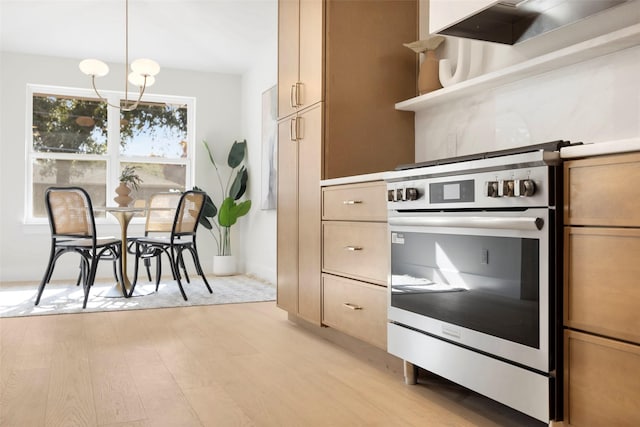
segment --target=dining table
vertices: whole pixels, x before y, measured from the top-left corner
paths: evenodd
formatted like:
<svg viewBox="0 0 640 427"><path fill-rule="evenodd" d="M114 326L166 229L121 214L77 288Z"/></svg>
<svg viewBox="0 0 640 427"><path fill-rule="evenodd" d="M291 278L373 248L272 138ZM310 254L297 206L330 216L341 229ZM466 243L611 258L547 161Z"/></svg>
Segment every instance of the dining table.
<svg viewBox="0 0 640 427"><path fill-rule="evenodd" d="M147 208L141 207L106 207L105 211L110 213L118 220L121 231L121 272L122 270L121 282L115 283L113 287L102 293L101 296L106 297L127 297L148 295L154 290L147 290L143 287L137 286L133 292L131 292L132 286L127 273L127 239L128 227L131 220L135 215L145 212Z"/></svg>

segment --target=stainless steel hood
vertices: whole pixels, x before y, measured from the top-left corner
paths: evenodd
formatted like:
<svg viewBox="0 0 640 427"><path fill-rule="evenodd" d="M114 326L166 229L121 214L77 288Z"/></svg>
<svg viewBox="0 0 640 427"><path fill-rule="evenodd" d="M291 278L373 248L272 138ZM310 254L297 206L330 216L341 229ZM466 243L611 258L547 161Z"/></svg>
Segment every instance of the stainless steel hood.
<svg viewBox="0 0 640 427"><path fill-rule="evenodd" d="M440 34L507 44L515 44L558 28L571 24L615 6L634 0L499 0L494 4L438 32Z"/></svg>

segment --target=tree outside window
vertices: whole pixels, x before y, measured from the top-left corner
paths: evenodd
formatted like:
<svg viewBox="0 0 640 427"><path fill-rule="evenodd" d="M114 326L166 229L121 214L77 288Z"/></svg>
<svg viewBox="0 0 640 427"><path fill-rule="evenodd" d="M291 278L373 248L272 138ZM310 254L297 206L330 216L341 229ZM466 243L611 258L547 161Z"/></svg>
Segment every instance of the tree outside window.
<svg viewBox="0 0 640 427"><path fill-rule="evenodd" d="M111 205L119 173L127 165L134 166L144 182L132 197L146 200L152 193L172 190L181 191L190 186L191 157L189 153L191 134L189 117L193 115L193 100L189 98L163 97L155 96L154 101L142 102L136 110L129 112L122 112L91 96L89 91L69 90L48 87L46 91L37 90L43 87L33 87L30 95L32 104L30 145L29 149L30 173L29 179L31 191L28 218L43 218L47 215L44 206L44 191L51 186L80 186L88 190L95 208ZM121 94L113 93L109 99L118 102Z"/></svg>

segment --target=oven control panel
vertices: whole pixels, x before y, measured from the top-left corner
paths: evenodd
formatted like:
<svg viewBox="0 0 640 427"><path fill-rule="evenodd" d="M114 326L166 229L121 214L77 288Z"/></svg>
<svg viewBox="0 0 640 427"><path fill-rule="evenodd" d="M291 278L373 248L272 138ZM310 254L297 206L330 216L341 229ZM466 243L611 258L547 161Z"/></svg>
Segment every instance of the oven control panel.
<svg viewBox="0 0 640 427"><path fill-rule="evenodd" d="M421 194L419 189L414 187L400 187L402 188L389 189L387 192L387 202L402 201L414 201L419 199Z"/></svg>
<svg viewBox="0 0 640 427"><path fill-rule="evenodd" d="M484 195L488 197L530 197L534 195L536 188L535 181L531 179L506 179L508 180L490 181L486 181L484 187Z"/></svg>
<svg viewBox="0 0 640 427"><path fill-rule="evenodd" d="M446 209L549 206L549 168L545 166L538 167L482 172L440 177L429 177L425 178L415 177L396 180L387 180L387 196L388 208L392 210Z"/></svg>

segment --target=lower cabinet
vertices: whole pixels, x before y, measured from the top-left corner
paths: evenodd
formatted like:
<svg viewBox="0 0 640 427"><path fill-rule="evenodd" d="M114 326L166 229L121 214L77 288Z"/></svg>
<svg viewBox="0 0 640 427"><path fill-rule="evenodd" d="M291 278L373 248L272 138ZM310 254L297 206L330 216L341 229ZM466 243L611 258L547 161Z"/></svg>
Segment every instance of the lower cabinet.
<svg viewBox="0 0 640 427"><path fill-rule="evenodd" d="M387 283L389 271L389 250L386 205L386 185L381 180L361 183L326 186L322 188L323 202L322 229L322 324L380 348L386 350L387 308Z"/></svg>
<svg viewBox="0 0 640 427"><path fill-rule="evenodd" d="M640 426L640 293L640 191L637 186L626 186L620 184L640 181L640 153L604 156L566 161L564 169L564 327L564 420L566 426Z"/></svg>
<svg viewBox="0 0 640 427"><path fill-rule="evenodd" d="M575 329L630 342L640 343L640 311L638 307L640 300L640 228L578 227L565 227L565 326Z"/></svg>
<svg viewBox="0 0 640 427"><path fill-rule="evenodd" d="M567 330L565 334L565 424L575 426L640 426L640 346L575 331Z"/></svg>
<svg viewBox="0 0 640 427"><path fill-rule="evenodd" d="M381 348L386 349L386 326L387 322L386 309L386 288L328 274L322 274L323 302L323 323L340 331Z"/></svg>
<svg viewBox="0 0 640 427"><path fill-rule="evenodd" d="M324 221L322 230L323 242L323 271L337 274L386 286L387 277L389 249L384 243L387 239L387 223Z"/></svg>

